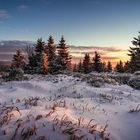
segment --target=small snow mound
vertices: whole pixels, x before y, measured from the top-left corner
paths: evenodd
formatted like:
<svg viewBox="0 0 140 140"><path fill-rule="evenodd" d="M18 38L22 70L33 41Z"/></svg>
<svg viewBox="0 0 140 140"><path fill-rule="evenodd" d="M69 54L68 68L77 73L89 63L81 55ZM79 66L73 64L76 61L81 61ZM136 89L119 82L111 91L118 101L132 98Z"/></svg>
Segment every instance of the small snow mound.
<svg viewBox="0 0 140 140"><path fill-rule="evenodd" d="M140 71L139 71L135 73L134 74L130 79L128 82L128 85L134 88L135 89L136 89L140 90Z"/></svg>
<svg viewBox="0 0 140 140"><path fill-rule="evenodd" d="M140 75L140 71L137 71L133 74L136 75Z"/></svg>

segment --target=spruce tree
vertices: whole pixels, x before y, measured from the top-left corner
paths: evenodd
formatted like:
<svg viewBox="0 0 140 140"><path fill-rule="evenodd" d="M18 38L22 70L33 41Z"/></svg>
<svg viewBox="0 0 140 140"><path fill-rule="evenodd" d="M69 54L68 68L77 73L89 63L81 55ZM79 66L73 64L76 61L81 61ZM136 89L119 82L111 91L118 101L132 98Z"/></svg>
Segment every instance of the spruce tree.
<svg viewBox="0 0 140 140"><path fill-rule="evenodd" d="M49 65L47 53L44 52L46 51L43 51L41 57L41 73L43 74L47 74L48 72L48 65Z"/></svg>
<svg viewBox="0 0 140 140"><path fill-rule="evenodd" d="M90 72L91 72L91 66L90 57L88 53L86 53L83 61L83 72L86 74Z"/></svg>
<svg viewBox="0 0 140 140"><path fill-rule="evenodd" d="M81 59L78 65L78 69L77 67L79 73L80 71L82 74L83 70L83 65Z"/></svg>
<svg viewBox="0 0 140 140"><path fill-rule="evenodd" d="M40 73L41 69L41 63L42 53L45 49L44 48L44 41L43 43L42 38L41 38L37 40L37 43L35 47L35 52L36 66L36 72L39 73ZM33 59L34 59L34 58L33 57Z"/></svg>
<svg viewBox="0 0 140 140"><path fill-rule="evenodd" d="M112 65L110 61L108 61L107 66L107 72L110 72L108 73L112 72Z"/></svg>
<svg viewBox="0 0 140 140"><path fill-rule="evenodd" d="M77 64L74 64L73 67L73 72L77 72Z"/></svg>
<svg viewBox="0 0 140 140"><path fill-rule="evenodd" d="M44 47L44 41L43 43L42 38L39 38L37 41L37 43L35 47L35 52L37 64L38 63L42 62L41 61L42 52L45 50Z"/></svg>
<svg viewBox="0 0 140 140"><path fill-rule="evenodd" d="M95 55L93 59L92 67L93 71L99 72L103 72L103 65L102 64L100 55L95 51Z"/></svg>
<svg viewBox="0 0 140 140"><path fill-rule="evenodd" d="M13 57L12 63L11 66L15 68L19 68L23 69L25 65L25 59L20 50L18 50L20 49L16 50L16 53Z"/></svg>
<svg viewBox="0 0 140 140"><path fill-rule="evenodd" d="M130 56L130 63L129 61L130 67L130 72L132 73L136 71L137 71L137 57L134 49L130 47L129 53L131 54L127 54Z"/></svg>
<svg viewBox="0 0 140 140"><path fill-rule="evenodd" d="M8 77L6 77L8 81L9 80L22 80L23 79L24 71L25 63L25 59L20 50L18 50L20 49L16 50L16 53L13 57L12 63L10 68Z"/></svg>
<svg viewBox="0 0 140 140"><path fill-rule="evenodd" d="M35 74L35 68L36 70L37 63L35 55L34 47L27 46L26 50L28 57L28 64L26 65L26 69L25 69L27 73L33 74L34 72Z"/></svg>
<svg viewBox="0 0 140 140"><path fill-rule="evenodd" d="M27 66L29 68L26 68L30 70L28 71L32 71L35 72L35 68L36 70L37 64L36 57L34 53L33 53L29 55L28 56L28 60L29 62Z"/></svg>
<svg viewBox="0 0 140 140"><path fill-rule="evenodd" d="M129 54L128 54L130 57L130 68L131 72L140 71L140 36L139 34L137 38L134 37L134 41L133 39L132 44L136 47L131 48L133 47L130 47L129 52ZM139 33L140 35L140 32Z"/></svg>
<svg viewBox="0 0 140 140"><path fill-rule="evenodd" d="M130 63L128 60L126 63L125 61L124 68L124 72L131 72Z"/></svg>
<svg viewBox="0 0 140 140"><path fill-rule="evenodd" d="M50 73L54 73L57 69L56 64L56 47L54 43L54 40L52 36L49 36L49 37L46 47L46 51L48 55L49 67L49 71Z"/></svg>
<svg viewBox="0 0 140 140"><path fill-rule="evenodd" d="M119 64L118 62L115 68L115 71L121 73L125 72L124 71L123 62L120 60Z"/></svg>
<svg viewBox="0 0 140 140"><path fill-rule="evenodd" d="M106 72L107 70L106 62L102 62L101 65L101 71L99 72Z"/></svg>
<svg viewBox="0 0 140 140"><path fill-rule="evenodd" d="M57 62L59 70L70 70L71 68L71 56L69 54L68 48L69 50L69 48L66 44L63 36L62 36L59 44L57 48L58 48L58 55Z"/></svg>

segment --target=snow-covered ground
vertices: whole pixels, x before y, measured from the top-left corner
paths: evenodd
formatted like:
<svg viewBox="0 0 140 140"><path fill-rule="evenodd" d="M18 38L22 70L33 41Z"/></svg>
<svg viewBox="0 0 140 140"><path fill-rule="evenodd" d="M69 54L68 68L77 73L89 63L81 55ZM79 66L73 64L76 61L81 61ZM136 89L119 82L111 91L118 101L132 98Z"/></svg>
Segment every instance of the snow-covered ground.
<svg viewBox="0 0 140 140"><path fill-rule="evenodd" d="M81 82L81 79L71 76L61 75L56 76L48 76L44 77L40 76L36 76L32 79L28 81L17 82L13 81L0 84L0 140L67 140L140 140L140 111L139 107L140 101L140 91L132 89L132 88L126 85L106 85L99 88L94 87L89 84L85 82Z"/></svg>

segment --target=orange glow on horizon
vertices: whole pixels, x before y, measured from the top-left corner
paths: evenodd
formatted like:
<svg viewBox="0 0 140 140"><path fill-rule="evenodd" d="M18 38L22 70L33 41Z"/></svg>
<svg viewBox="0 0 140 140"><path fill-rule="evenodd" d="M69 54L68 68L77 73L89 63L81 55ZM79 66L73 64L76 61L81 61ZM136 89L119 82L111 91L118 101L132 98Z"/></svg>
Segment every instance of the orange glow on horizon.
<svg viewBox="0 0 140 140"><path fill-rule="evenodd" d="M94 52L97 51L101 56L102 62L106 62L110 61L114 67L118 61L119 62L121 59L123 62L127 62L125 61L129 60L129 56L127 55L128 51L126 50L113 50L113 49L112 47L112 51L107 50L103 50L103 47L100 51L100 48L97 49L99 50L91 48L89 47L90 48L85 47L84 49L84 46L81 50L81 48L77 49L79 48L71 48L70 50L70 54L72 57L72 63L74 64L78 64L81 59L82 61L85 55L85 53L89 53L89 54L91 58L91 61L94 56Z"/></svg>

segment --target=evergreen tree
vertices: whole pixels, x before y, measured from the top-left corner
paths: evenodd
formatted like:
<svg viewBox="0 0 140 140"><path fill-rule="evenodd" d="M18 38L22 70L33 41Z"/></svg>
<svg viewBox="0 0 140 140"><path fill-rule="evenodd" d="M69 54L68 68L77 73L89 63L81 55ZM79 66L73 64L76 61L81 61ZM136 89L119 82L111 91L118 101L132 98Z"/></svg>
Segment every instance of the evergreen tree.
<svg viewBox="0 0 140 140"><path fill-rule="evenodd" d="M34 47L27 46L26 50L28 57L28 64L27 64L25 69L27 73L32 73L30 74L35 73L36 68L37 64L36 58L35 55Z"/></svg>
<svg viewBox="0 0 140 140"><path fill-rule="evenodd" d="M29 70L34 70L36 68L37 64L36 57L34 53L33 53L28 56L28 60L29 62L27 66Z"/></svg>
<svg viewBox="0 0 140 140"><path fill-rule="evenodd" d="M13 57L12 63L10 68L8 77L5 78L8 80L22 80L23 79L24 71L25 63L25 59L20 50L18 50L20 49L16 50L16 53Z"/></svg>
<svg viewBox="0 0 140 140"><path fill-rule="evenodd" d="M45 49L44 48L44 41L43 43L42 38L39 38L37 41L37 43L35 47L35 57L37 62L37 66L40 67L41 63L41 59L42 53Z"/></svg>
<svg viewBox="0 0 140 140"><path fill-rule="evenodd" d="M134 37L134 41L133 39L132 44L136 47L131 48L133 47L130 47L129 52L129 54L128 54L130 57L130 70L131 72L140 71L140 36L139 34L137 38ZM139 33L140 35L140 32Z"/></svg>
<svg viewBox="0 0 140 140"><path fill-rule="evenodd" d="M120 60L119 64L118 62L115 68L115 71L121 73L125 72L124 71L123 62Z"/></svg>
<svg viewBox="0 0 140 140"><path fill-rule="evenodd" d="M83 61L83 72L86 74L90 72L91 72L91 66L90 57L88 53L86 53Z"/></svg>
<svg viewBox="0 0 140 140"><path fill-rule="evenodd" d="M79 72L83 72L83 66L81 60L80 61L78 65L78 69L77 67L78 71Z"/></svg>
<svg viewBox="0 0 140 140"><path fill-rule="evenodd" d="M23 69L25 65L25 59L20 50L18 50L20 49L16 50L16 53L13 57L13 58L12 62L11 67L18 68L19 68Z"/></svg>
<svg viewBox="0 0 140 140"><path fill-rule="evenodd" d="M101 72L106 72L107 70L106 62L102 62L101 65L102 65L101 68Z"/></svg>
<svg viewBox="0 0 140 140"><path fill-rule="evenodd" d="M43 43L42 38L41 38L37 40L37 43L35 47L35 58L34 58L34 54L32 58L32 59L36 59L35 60L36 66L35 71L38 73L42 72L41 71L41 65L42 55L42 51L43 53L45 49L44 48L44 41Z"/></svg>
<svg viewBox="0 0 140 140"><path fill-rule="evenodd" d="M126 63L125 61L124 68L124 72L131 72L130 63L128 60Z"/></svg>
<svg viewBox="0 0 140 140"><path fill-rule="evenodd" d="M48 62L48 58L47 53L46 54L43 50L41 58L41 73L46 74L48 73L48 64L49 66Z"/></svg>
<svg viewBox="0 0 140 140"><path fill-rule="evenodd" d="M58 48L58 57L57 62L59 70L70 70L71 68L71 56L69 54L68 48L69 50L69 48L66 44L63 36L62 36L59 44L57 48Z"/></svg>
<svg viewBox="0 0 140 140"><path fill-rule="evenodd" d="M95 56L94 56L92 65L93 71L99 72L103 72L103 66L101 62L101 58L99 54L96 52L95 51Z"/></svg>
<svg viewBox="0 0 140 140"><path fill-rule="evenodd" d="M49 67L49 71L50 73L54 73L57 69L56 64L56 47L54 43L54 40L52 36L50 36L48 40L47 46L46 47L46 51L48 55Z"/></svg>
<svg viewBox="0 0 140 140"><path fill-rule="evenodd" d="M8 72L10 67L9 66L0 64L0 73L7 72Z"/></svg>
<svg viewBox="0 0 140 140"><path fill-rule="evenodd" d="M73 72L77 72L77 64L74 64L73 68Z"/></svg>
<svg viewBox="0 0 140 140"><path fill-rule="evenodd" d="M108 61L107 66L107 72L110 72L108 73L112 72L112 65L110 61Z"/></svg>
<svg viewBox="0 0 140 140"><path fill-rule="evenodd" d="M28 65L26 67L26 72L33 73L40 73L41 71L41 65L42 53L45 49L44 45L46 44L42 41L42 38L40 38L37 40L37 44L36 42L35 48L31 47L27 47L26 50L26 51L28 55Z"/></svg>
<svg viewBox="0 0 140 140"><path fill-rule="evenodd" d="M137 71L137 57L134 49L130 47L130 51L129 49L130 54L128 54L130 57L130 63L129 61L130 67L130 72L132 73L136 71Z"/></svg>

